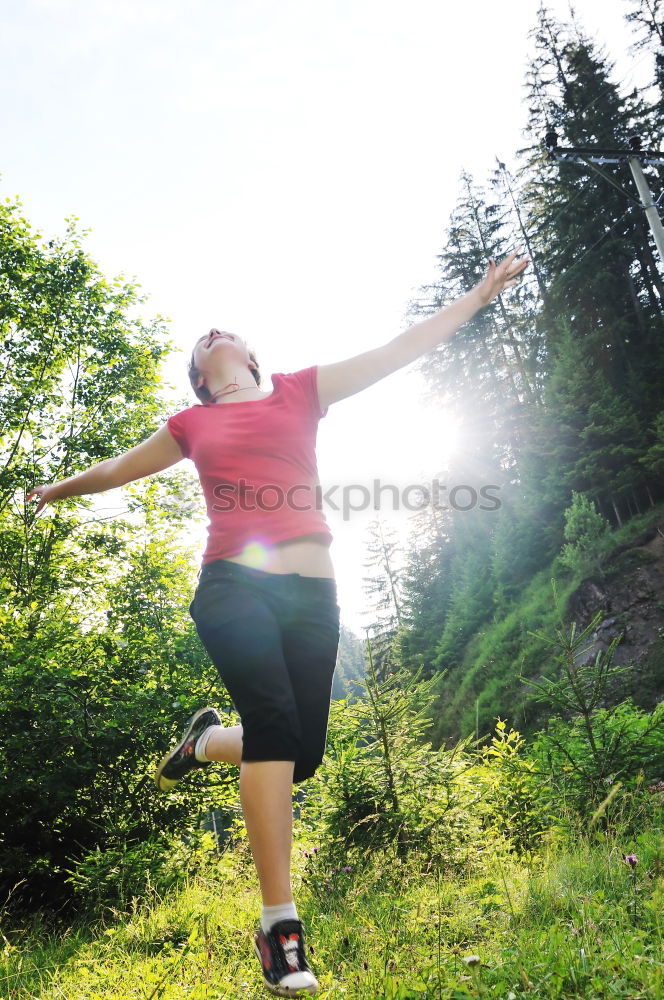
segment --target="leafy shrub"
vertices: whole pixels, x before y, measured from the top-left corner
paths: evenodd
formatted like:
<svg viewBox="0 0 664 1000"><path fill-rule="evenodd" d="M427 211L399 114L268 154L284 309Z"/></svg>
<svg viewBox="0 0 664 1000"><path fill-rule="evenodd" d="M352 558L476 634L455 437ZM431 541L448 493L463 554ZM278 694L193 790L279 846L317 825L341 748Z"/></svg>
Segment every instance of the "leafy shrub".
<svg viewBox="0 0 664 1000"><path fill-rule="evenodd" d="M188 831L186 840L165 832L154 835L140 843L107 848L103 850L97 847L87 852L69 872L66 881L72 885L80 908L89 914L99 914L108 909L126 911L131 908L133 900L153 895L162 896L170 890L181 885L213 856L216 848L214 836L210 832Z"/></svg>
<svg viewBox="0 0 664 1000"><path fill-rule="evenodd" d="M647 788L664 779L664 702L652 714L639 710L629 699L610 709L596 709L587 720L581 716L570 721L550 719L547 729L537 735L529 752L540 771L548 776L555 799L570 806L580 818L588 819L614 789L620 792L602 820L606 826L617 805L628 806L624 792L630 792L631 808L638 812L642 803L634 799L649 801L652 797ZM630 817L623 810L622 823L630 824Z"/></svg>
<svg viewBox="0 0 664 1000"><path fill-rule="evenodd" d="M368 696L349 705L348 700L332 704L328 734L328 757L307 789L307 798L300 811L301 819L325 846L319 862L326 865L362 864L362 859L377 851L393 850L400 859L419 848L448 869L474 863L492 847L492 833L483 822L481 803L488 786L474 755L467 752L469 737L450 750L434 750L423 738L432 721L422 717L429 702L429 690L434 680L418 683L395 674L378 683L372 668L363 685ZM502 839L495 830L493 839Z"/></svg>
<svg viewBox="0 0 664 1000"><path fill-rule="evenodd" d="M536 762L525 754L525 740L517 730L507 731L505 721L498 720L495 733L490 744L482 749L481 756L485 766L484 773L487 790L483 802L486 822L499 830L512 845L518 854L531 854L539 845L543 833L550 826L552 805L550 789L539 772Z"/></svg>

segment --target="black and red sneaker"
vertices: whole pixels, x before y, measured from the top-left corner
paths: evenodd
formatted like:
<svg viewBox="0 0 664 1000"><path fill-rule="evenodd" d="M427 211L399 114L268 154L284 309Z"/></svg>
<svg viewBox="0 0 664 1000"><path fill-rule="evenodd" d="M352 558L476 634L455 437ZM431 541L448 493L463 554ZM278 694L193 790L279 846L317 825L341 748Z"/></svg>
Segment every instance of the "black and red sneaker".
<svg viewBox="0 0 664 1000"><path fill-rule="evenodd" d="M168 791L186 774L195 768L207 767L212 762L199 762L195 756L195 748L197 740L209 726L222 725L221 717L215 708L207 707L197 711L186 723L183 739L177 746L163 757L155 772L155 782L159 791Z"/></svg>
<svg viewBox="0 0 664 1000"><path fill-rule="evenodd" d="M271 992L281 997L295 997L314 994L318 988L318 983L306 961L303 928L301 920L285 919L275 923L267 934L260 927L255 934L255 950L262 966L264 983Z"/></svg>

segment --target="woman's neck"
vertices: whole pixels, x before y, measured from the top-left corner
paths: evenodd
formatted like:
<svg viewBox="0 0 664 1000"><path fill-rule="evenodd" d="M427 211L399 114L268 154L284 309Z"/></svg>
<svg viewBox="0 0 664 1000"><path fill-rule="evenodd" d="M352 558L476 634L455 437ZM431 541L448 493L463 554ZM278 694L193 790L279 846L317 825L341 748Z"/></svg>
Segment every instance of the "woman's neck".
<svg viewBox="0 0 664 1000"><path fill-rule="evenodd" d="M207 385L208 390L210 394L210 401L215 402L223 397L227 398L238 393L245 397L251 390L258 390L257 384L250 372L241 372L237 374L232 374L225 372L211 378Z"/></svg>

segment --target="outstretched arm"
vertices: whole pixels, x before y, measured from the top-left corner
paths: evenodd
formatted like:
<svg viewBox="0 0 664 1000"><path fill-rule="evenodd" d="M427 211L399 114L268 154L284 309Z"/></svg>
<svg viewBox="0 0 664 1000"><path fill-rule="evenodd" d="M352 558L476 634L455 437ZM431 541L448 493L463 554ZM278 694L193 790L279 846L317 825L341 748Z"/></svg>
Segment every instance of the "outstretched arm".
<svg viewBox="0 0 664 1000"><path fill-rule="evenodd" d="M430 351L439 344L450 339L459 328L504 290L516 284L516 277L527 267L529 257L517 259L517 252L511 254L498 265L492 258L485 278L467 294L428 318L414 325L383 346L335 364L317 366L317 386L320 405L322 409L337 401L364 389Z"/></svg>
<svg viewBox="0 0 664 1000"><path fill-rule="evenodd" d="M103 461L79 474L51 485L42 485L31 490L26 497L26 502L38 496L39 502L36 508L38 514L48 503L69 497L101 492L118 487L164 470L181 460L183 456L179 446L165 425L143 442L120 456Z"/></svg>

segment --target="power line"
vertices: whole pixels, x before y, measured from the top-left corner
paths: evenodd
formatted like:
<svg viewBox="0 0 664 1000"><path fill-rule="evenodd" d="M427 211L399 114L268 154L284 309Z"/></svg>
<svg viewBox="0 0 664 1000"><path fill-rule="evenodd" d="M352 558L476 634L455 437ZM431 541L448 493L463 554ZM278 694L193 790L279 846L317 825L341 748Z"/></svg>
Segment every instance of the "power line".
<svg viewBox="0 0 664 1000"><path fill-rule="evenodd" d="M548 152L549 158L562 162L580 163L589 167L605 179L636 204L643 208L650 226L661 261L664 266L664 230L658 211L656 202L643 173L642 164L651 165L664 165L664 154L660 151L651 151L641 150L641 138L635 134L628 139L629 149L603 149L596 147L575 147L559 148L557 134L552 128L544 137L544 144ZM628 162L641 201L639 201L626 191L596 164Z"/></svg>

